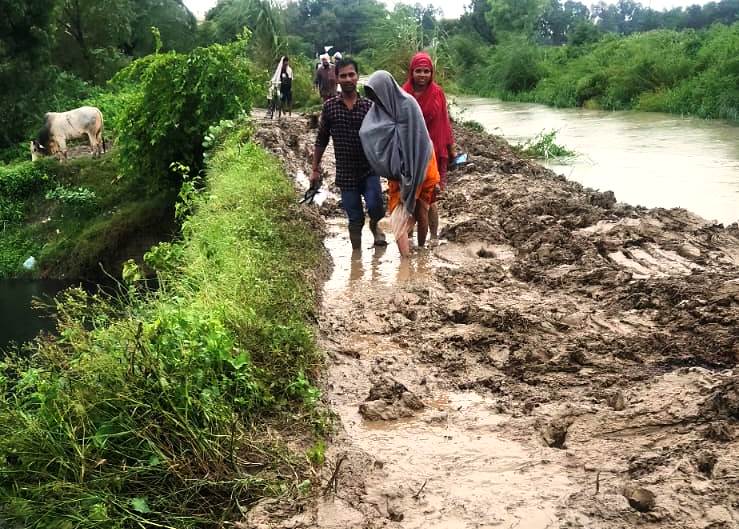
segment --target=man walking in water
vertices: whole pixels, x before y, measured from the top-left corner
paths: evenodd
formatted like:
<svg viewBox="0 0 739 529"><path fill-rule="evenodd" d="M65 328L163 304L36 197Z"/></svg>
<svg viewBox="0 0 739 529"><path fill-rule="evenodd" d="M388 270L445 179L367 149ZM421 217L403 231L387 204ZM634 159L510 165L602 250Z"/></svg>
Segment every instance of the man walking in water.
<svg viewBox="0 0 739 529"><path fill-rule="evenodd" d="M348 58L339 61L336 66L338 81L342 90L340 96L329 99L323 105L313 156L311 183L320 180L320 161L331 137L333 141L336 164L336 174L335 181L341 192L342 205L348 217L350 241L354 250L361 250L361 234L365 219L362 197L364 198L370 219L370 229L373 235L375 246L387 246L384 235L378 225L379 220L383 218L385 213L379 176L372 174L359 137L359 129L372 103L357 93L358 71L357 62Z"/></svg>

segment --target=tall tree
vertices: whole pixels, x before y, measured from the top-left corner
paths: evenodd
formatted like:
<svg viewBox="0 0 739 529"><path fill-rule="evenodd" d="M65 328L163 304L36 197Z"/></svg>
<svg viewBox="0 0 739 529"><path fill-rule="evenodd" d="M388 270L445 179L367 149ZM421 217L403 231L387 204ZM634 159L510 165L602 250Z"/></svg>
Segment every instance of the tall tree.
<svg viewBox="0 0 739 529"><path fill-rule="evenodd" d="M469 28L477 32L480 37L488 43L494 43L494 37L490 25L486 19L486 15L490 10L490 3L486 0L471 0L470 4L466 6L464 14L460 17L460 21L463 28Z"/></svg>
<svg viewBox="0 0 739 529"><path fill-rule="evenodd" d="M590 13L588 8L580 2L568 0L563 4L558 0L549 0L545 6L542 14L538 22L538 31L540 40L546 43L557 45L566 43L570 34L576 25L589 21Z"/></svg>
<svg viewBox="0 0 739 529"><path fill-rule="evenodd" d="M155 47L151 27L158 27L163 50L187 51L192 48L195 41L196 21L191 12L178 0L61 0L57 29L54 60L57 65L89 81L100 83L104 82L133 57L140 57L153 52Z"/></svg>
<svg viewBox="0 0 739 529"><path fill-rule="evenodd" d="M546 0L488 0L491 9L485 15L489 25L496 40L500 40L501 36L508 34L522 34L528 37L533 35L540 17L544 10Z"/></svg>
<svg viewBox="0 0 739 529"><path fill-rule="evenodd" d="M34 121L40 116L38 106L42 98L42 91L52 79L53 73L50 68L51 48L53 40L54 3L46 0L3 0L0 19L0 113L4 126L0 128L0 148L5 148L20 140Z"/></svg>
<svg viewBox="0 0 739 529"><path fill-rule="evenodd" d="M68 71L72 71L84 79L100 83L106 80L125 63L125 58L119 46L129 39L131 33L132 5L129 0L62 0L60 9L57 28L56 44L54 56L55 63Z"/></svg>

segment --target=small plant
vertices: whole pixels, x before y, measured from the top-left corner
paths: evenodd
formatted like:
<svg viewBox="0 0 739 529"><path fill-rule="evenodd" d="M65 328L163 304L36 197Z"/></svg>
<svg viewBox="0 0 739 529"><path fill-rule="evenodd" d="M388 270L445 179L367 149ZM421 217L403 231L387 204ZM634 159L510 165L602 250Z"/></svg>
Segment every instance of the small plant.
<svg viewBox="0 0 739 529"><path fill-rule="evenodd" d="M316 466L322 466L325 461L326 443L322 440L318 440L313 446L306 451L306 456L310 463Z"/></svg>
<svg viewBox="0 0 739 529"><path fill-rule="evenodd" d="M47 192L45 196L46 200L57 200L61 205L64 214L77 217L83 217L88 215L94 211L98 204L98 197L94 191L84 187L70 188L63 186L59 186L54 189Z"/></svg>
<svg viewBox="0 0 739 529"><path fill-rule="evenodd" d="M548 132L544 130L538 134L532 139L522 144L516 146L516 150L523 155L546 160L553 158L561 158L575 156L576 153L555 142L558 131L554 129Z"/></svg>
<svg viewBox="0 0 739 529"><path fill-rule="evenodd" d="M480 123L474 120L467 120L462 122L462 126L468 129L477 132L481 132L479 133L485 132L484 126Z"/></svg>

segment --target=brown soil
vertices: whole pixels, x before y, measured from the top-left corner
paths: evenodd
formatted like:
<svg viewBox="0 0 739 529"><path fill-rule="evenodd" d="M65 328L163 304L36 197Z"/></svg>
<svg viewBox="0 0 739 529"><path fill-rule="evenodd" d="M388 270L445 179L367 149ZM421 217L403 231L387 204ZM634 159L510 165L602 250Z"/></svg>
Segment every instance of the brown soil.
<svg viewBox="0 0 739 529"><path fill-rule="evenodd" d="M333 277L325 284L319 327L321 344L327 354L325 397L340 419L315 502L299 514L291 504L269 509L260 504L244 521L244 527L573 528L739 528L739 370L739 228L711 224L682 209L645 209L617 203L613 194L586 189L532 162L518 158L502 139L457 128L458 142L474 164L451 174L449 189L440 203L443 241L402 261L393 246L351 255L344 218L334 199L321 207L330 227L326 243L334 261ZM298 117L262 125L256 137L283 159L290 175L309 170L308 156L316 133ZM361 416L368 403L379 402L380 414ZM332 173L330 151L323 166Z"/></svg>

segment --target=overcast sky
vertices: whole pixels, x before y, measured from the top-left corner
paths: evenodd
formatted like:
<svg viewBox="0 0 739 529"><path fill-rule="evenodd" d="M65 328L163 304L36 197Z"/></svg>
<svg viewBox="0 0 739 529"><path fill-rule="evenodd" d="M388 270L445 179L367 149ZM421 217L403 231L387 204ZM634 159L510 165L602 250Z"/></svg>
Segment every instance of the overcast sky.
<svg viewBox="0 0 739 529"><path fill-rule="evenodd" d="M418 2L424 5L430 3L437 7L442 9L445 17L450 18L457 18L463 13L464 7L467 2L464 0L421 0ZM640 0L640 4L657 10L661 10L679 6L687 6L697 4L701 5L707 3L707 0ZM205 12L216 4L217 0L184 0L185 5L199 18L203 17ZM391 7L395 3L394 0L381 0ZM591 3L597 3L596 1L580 0L586 5L590 6ZM615 0L613 2L606 0L607 3L615 3ZM416 3L414 1L404 3Z"/></svg>

